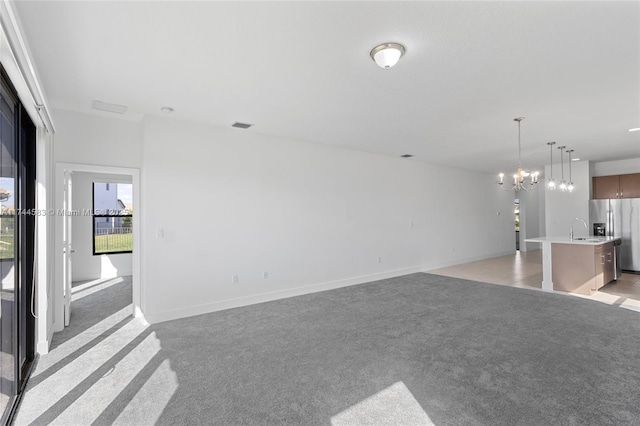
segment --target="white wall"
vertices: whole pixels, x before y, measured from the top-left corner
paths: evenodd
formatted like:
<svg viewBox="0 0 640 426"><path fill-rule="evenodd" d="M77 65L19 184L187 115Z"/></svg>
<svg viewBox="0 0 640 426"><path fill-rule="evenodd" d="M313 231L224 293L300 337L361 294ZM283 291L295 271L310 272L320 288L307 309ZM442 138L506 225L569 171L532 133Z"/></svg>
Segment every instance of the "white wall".
<svg viewBox="0 0 640 426"><path fill-rule="evenodd" d="M510 253L516 248L513 236L513 193L497 190L493 175L436 166L420 162L259 135L252 130L218 128L161 117L147 119L142 123L56 110L56 162L142 168L141 206L138 210L142 219L142 270L141 305L147 319L153 322L351 284ZM232 275L238 275L238 283L232 283Z"/></svg>
<svg viewBox="0 0 640 426"><path fill-rule="evenodd" d="M546 235L551 237L564 236L568 237L570 233L570 228L572 220L577 217L584 219L588 224L589 218L589 203L591 188L590 166L588 161L572 162L572 176L575 186L575 190L571 193L558 190L551 191L545 186L545 219ZM590 234L590 230L584 228L581 224L577 222L574 227L576 236L586 236ZM544 175L549 176L549 166L546 166ZM565 166L565 178L569 177L566 163ZM560 175L556 172L556 183L558 183Z"/></svg>
<svg viewBox="0 0 640 426"><path fill-rule="evenodd" d="M35 105L44 105L46 110L43 114L48 113L48 103L42 93L37 93L39 100L34 99L26 79L35 78L41 84L32 65L30 51L23 39L20 25L9 2L2 2L0 6L0 62L14 87L22 104L37 128L36 145L36 186L36 207L38 211L47 211L53 207L53 197L49 194L53 184L53 138L50 129L46 130ZM53 220L51 216L40 215L36 219L36 257L37 267L35 272L36 288L35 301L36 317L35 332L36 350L40 353L47 353L53 334L53 317L55 312L54 291L53 284L54 280L53 243Z"/></svg>
<svg viewBox="0 0 640 426"><path fill-rule="evenodd" d="M73 281L78 281L129 275L132 275L132 253L93 255L93 235L92 216L72 216L72 238L74 250L72 271ZM73 177L73 195L72 205L74 210L93 210L92 193L92 185L94 181L101 182L108 182L131 183L131 176L110 175L80 172L74 172Z"/></svg>
<svg viewBox="0 0 640 426"><path fill-rule="evenodd" d="M640 173L640 158L632 158L623 160L603 162L598 162L593 164L593 176L603 176L623 174Z"/></svg>
<svg viewBox="0 0 640 426"><path fill-rule="evenodd" d="M435 166L416 161L389 157L304 142L268 137L251 130L219 128L158 118L148 118L144 122L143 195L143 295L146 318L152 322L196 314L218 309L350 284L513 252L515 248L513 225L513 193L498 190L491 175ZM238 283L232 283L232 275L238 275Z"/></svg>
<svg viewBox="0 0 640 426"><path fill-rule="evenodd" d="M138 122L127 121L122 119L91 115L56 109L54 113L57 131L55 137L55 162L90 164L108 166L140 168L142 161L142 125Z"/></svg>
<svg viewBox="0 0 640 426"><path fill-rule="evenodd" d="M538 236L542 237L547 235L546 228L546 192L543 188L539 188L538 199ZM539 244L537 249L540 249Z"/></svg>
<svg viewBox="0 0 640 426"><path fill-rule="evenodd" d="M53 114L56 125L54 160L57 171L59 163L70 163L96 166L96 168L107 166L122 169L139 169L142 161L142 124L111 117L85 114L58 109L54 109ZM61 249L55 249L54 254L55 281L54 290L54 303L56 307L54 311L52 330L59 331L63 329L63 290L64 286L62 271L63 257ZM57 248L63 247L63 216L56 216L54 222L54 243ZM56 172L55 183L54 205L56 209L62 209L63 187L62 182L63 178ZM134 269L134 305L139 297L136 287L135 278L136 273ZM136 226L134 217L134 234ZM136 243L134 236L134 252Z"/></svg>
<svg viewBox="0 0 640 426"><path fill-rule="evenodd" d="M544 179L533 190L517 192L516 196L520 198L520 247L521 251L540 250L540 245L536 243L525 243L524 240L530 238L535 238L544 236L544 206L544 194L545 196Z"/></svg>

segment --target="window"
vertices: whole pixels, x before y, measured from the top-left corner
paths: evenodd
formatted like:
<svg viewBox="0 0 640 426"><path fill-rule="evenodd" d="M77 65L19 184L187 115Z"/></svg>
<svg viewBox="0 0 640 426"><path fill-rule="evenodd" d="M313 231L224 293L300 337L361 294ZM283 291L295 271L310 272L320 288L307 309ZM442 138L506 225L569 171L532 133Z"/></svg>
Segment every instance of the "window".
<svg viewBox="0 0 640 426"><path fill-rule="evenodd" d="M132 184L108 182L94 182L93 187L93 255L121 253L131 253L133 248L132 219L133 215L132 194Z"/></svg>

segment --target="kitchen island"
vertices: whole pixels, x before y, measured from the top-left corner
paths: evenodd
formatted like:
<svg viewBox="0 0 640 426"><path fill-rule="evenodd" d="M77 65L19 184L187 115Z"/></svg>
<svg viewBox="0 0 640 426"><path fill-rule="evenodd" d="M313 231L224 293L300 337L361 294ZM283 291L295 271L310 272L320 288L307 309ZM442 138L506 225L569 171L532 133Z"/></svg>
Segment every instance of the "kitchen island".
<svg viewBox="0 0 640 426"><path fill-rule="evenodd" d="M578 238L562 237L541 237L537 238L526 239L525 242L540 243L542 247L543 277L542 290L551 292L558 291L589 295L613 280L615 276L615 262L614 241L621 239L617 237L582 237Z"/></svg>

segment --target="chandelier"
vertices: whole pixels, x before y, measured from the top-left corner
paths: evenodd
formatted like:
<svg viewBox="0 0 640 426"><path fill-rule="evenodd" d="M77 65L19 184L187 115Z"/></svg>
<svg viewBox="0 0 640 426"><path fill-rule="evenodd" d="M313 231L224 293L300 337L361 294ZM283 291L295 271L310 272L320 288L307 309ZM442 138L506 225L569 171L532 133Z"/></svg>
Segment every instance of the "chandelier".
<svg viewBox="0 0 640 426"><path fill-rule="evenodd" d="M533 189L537 185L538 181L539 172L533 172L522 169L521 162L521 132L520 130L521 122L526 117L517 117L513 119L518 123L518 167L516 172L513 176L513 185L504 185L504 173L499 173L499 180L497 183L502 190L509 191L515 190L516 191L525 191Z"/></svg>

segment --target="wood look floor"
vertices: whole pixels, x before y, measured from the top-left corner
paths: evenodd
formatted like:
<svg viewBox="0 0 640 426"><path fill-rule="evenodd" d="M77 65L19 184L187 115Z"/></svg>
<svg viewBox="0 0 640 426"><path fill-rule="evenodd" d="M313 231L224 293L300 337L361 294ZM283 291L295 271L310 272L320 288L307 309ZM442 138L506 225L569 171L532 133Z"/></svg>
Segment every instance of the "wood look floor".
<svg viewBox="0 0 640 426"><path fill-rule="evenodd" d="M515 287L541 290L542 274L542 259L540 250L524 252L517 252L513 255L504 256L427 271L428 273ZM628 273L623 273L619 279L605 286L591 296L574 295L581 297L613 305L618 305L624 308L640 311L640 275Z"/></svg>

